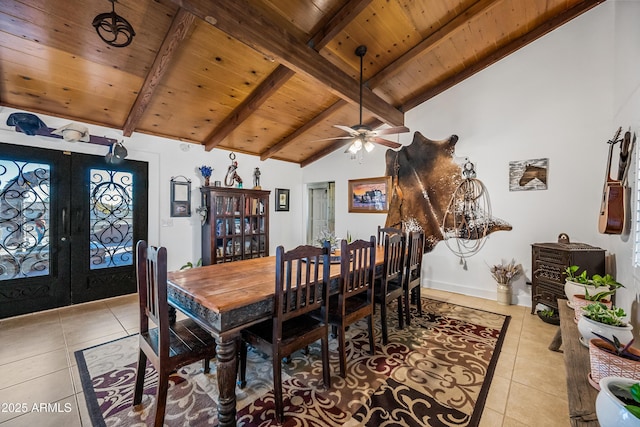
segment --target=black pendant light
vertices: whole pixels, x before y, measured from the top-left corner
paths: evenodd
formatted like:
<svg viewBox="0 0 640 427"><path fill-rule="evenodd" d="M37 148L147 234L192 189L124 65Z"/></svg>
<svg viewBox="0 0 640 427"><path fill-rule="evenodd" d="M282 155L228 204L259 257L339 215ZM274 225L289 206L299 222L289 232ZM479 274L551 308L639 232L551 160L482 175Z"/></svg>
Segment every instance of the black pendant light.
<svg viewBox="0 0 640 427"><path fill-rule="evenodd" d="M94 19L92 24L95 28L100 38L109 45L115 47L126 47L132 42L135 32L130 23L122 17L116 14L115 9L115 2L118 0L109 0L112 4L112 12L103 13L96 16Z"/></svg>

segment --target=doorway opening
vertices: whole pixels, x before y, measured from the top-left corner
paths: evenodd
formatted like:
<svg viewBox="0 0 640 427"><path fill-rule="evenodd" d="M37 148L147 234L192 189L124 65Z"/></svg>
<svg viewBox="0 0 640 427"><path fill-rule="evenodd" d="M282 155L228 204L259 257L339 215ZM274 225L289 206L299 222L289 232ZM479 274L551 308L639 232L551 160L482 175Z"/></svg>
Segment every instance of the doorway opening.
<svg viewBox="0 0 640 427"><path fill-rule="evenodd" d="M335 233L335 182L321 182L319 183L311 183L307 185L308 191L308 205L307 244L313 245L317 243L317 240L321 232L326 232Z"/></svg>

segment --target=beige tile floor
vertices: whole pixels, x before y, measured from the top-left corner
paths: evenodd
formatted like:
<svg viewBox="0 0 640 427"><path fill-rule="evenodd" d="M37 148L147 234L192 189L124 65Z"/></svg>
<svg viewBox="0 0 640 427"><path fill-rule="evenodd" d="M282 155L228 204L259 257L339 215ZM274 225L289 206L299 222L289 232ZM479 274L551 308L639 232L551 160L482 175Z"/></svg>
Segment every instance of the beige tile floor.
<svg viewBox="0 0 640 427"><path fill-rule="evenodd" d="M74 351L138 332L137 298L135 294L28 315L11 318L0 321L0 410L0 426L74 427L91 425L84 398L74 355ZM529 308L520 306L501 306L494 301L441 291L425 289L423 295L459 304L512 315L511 321L480 424L482 427L513 426L569 426L565 369L562 354L549 351L548 347L557 327L543 323L535 316L529 314ZM34 404L43 410L34 412Z"/></svg>

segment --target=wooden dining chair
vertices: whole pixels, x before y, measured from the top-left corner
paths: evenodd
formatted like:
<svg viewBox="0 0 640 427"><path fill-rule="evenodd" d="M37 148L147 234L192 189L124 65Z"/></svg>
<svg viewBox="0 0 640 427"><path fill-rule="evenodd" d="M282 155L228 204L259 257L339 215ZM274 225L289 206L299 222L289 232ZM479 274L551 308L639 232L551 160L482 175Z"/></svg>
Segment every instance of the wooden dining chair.
<svg viewBox="0 0 640 427"><path fill-rule="evenodd" d="M421 278L422 262L424 255L425 236L423 231L411 231L408 238L405 275L403 288L404 292L405 312L407 325L410 325L411 314L410 311L410 304L413 298L417 305L418 314L422 317L421 291Z"/></svg>
<svg viewBox="0 0 640 427"><path fill-rule="evenodd" d="M387 310L388 304L395 300L397 302L398 320L399 328L402 329L404 321L403 314L403 306L402 301L404 293L404 281L406 242L405 234L400 234L386 234L384 241L384 259L382 273L375 283L375 302L380 305L381 318L382 338L383 345L388 344L388 331Z"/></svg>
<svg viewBox="0 0 640 427"><path fill-rule="evenodd" d="M274 313L271 319L252 326L242 331L242 341L240 351L240 383L243 388L246 382L247 344L265 353L272 355L274 390L277 422L283 423L284 413L282 382L282 360L297 350L302 349L319 340L321 341L321 354L323 369L323 381L325 389L331 387L329 358L327 310L323 310L328 301L330 270L330 245L327 241L324 247L300 246L286 253L281 245L276 250L276 269Z"/></svg>
<svg viewBox="0 0 640 427"><path fill-rule="evenodd" d="M380 245L384 244L384 242L385 236L389 235L398 234L402 234L403 232L404 231L400 228L390 227L384 227L378 226L377 231L378 240L377 238L377 244Z"/></svg>
<svg viewBox="0 0 640 427"><path fill-rule="evenodd" d="M341 240L340 283L340 292L336 295L331 296L327 307L329 313L328 320L337 336L340 370L341 377L346 377L346 340L345 335L348 326L363 318L367 318L370 350L371 355L375 355L375 343L373 325L373 302L374 274L376 250L376 237L372 235L369 241L357 240L349 244L345 240Z"/></svg>
<svg viewBox="0 0 640 427"><path fill-rule="evenodd" d="M169 317L169 306L167 298L167 248L148 246L146 240L137 242L137 280L140 312L139 357L136 373L133 406L139 405L142 399L146 365L148 359L158 373L158 380L154 426L163 426L170 373L183 366L203 360L205 373L210 369L210 360L216 356L215 339L191 319L184 320L171 324Z"/></svg>

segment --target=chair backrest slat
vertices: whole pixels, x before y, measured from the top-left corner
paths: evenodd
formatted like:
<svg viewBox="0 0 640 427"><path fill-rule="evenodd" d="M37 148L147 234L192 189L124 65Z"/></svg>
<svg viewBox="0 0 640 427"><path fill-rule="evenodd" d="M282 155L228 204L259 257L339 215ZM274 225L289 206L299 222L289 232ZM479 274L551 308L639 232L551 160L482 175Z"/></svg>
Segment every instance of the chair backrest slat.
<svg viewBox="0 0 640 427"><path fill-rule="evenodd" d="M425 236L423 231L412 231L409 233L407 254L407 280L410 281L419 279L421 272L422 262L424 255Z"/></svg>
<svg viewBox="0 0 640 427"><path fill-rule="evenodd" d="M285 253L283 246L278 246L276 250L276 273L275 296L274 318L279 325L286 320L320 308L326 301L328 297L330 270L329 258L330 248L327 244L321 248L307 245L303 245Z"/></svg>
<svg viewBox="0 0 640 427"><path fill-rule="evenodd" d="M397 278L401 280L405 267L406 239L405 234L394 234L392 235L386 235L384 242L384 276L385 281L393 280Z"/></svg>
<svg viewBox="0 0 640 427"><path fill-rule="evenodd" d="M343 304L342 298L346 299L367 291L369 292L368 297L373 298L372 289L374 277L376 246L376 237L372 235L369 241L361 240L357 240L349 244L344 239L341 243L341 281L342 291L340 297L340 304ZM342 306L341 310L345 309Z"/></svg>
<svg viewBox="0 0 640 427"><path fill-rule="evenodd" d="M146 241L142 240L137 243L136 259L137 271L137 281L140 309L140 330L142 334L149 331L149 319L158 327L159 345L159 354L169 354L169 324L167 290L167 252L165 247L156 248L152 246L148 246Z"/></svg>
<svg viewBox="0 0 640 427"><path fill-rule="evenodd" d="M403 230L401 228L389 227L384 227L378 226L378 232L377 236L378 236L377 242L379 245L383 245L385 240L385 238L388 234L390 236L396 234L403 234Z"/></svg>

